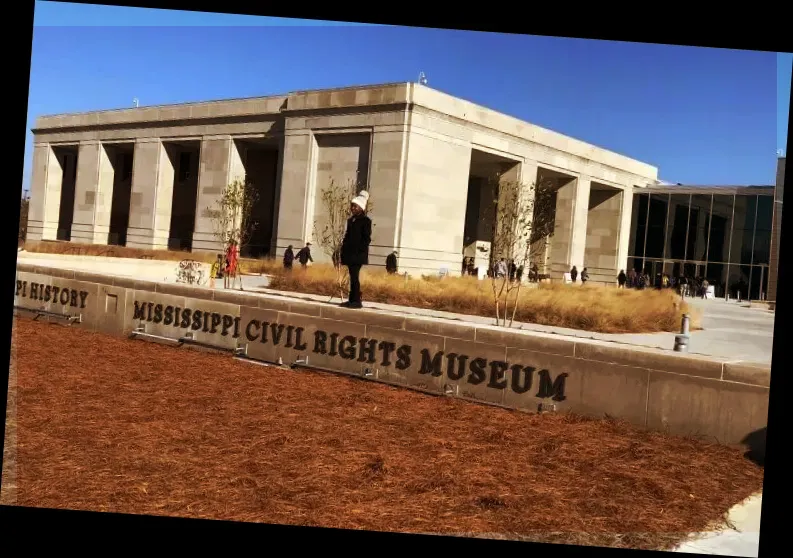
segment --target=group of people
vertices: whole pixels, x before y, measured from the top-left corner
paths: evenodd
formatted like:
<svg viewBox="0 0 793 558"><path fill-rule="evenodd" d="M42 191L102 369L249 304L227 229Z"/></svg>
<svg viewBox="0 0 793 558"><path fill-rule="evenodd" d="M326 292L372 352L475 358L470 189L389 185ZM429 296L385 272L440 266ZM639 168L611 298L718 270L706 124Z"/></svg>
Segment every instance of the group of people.
<svg viewBox="0 0 793 558"><path fill-rule="evenodd" d="M524 266L517 266L514 261L508 261L503 257L488 268L487 276L491 278L503 278L508 277L510 282L518 281L522 281L524 276L525 271ZM479 271L475 264L474 258L470 257L463 258L463 274L474 276L478 276ZM537 265L535 264L529 268L528 279L531 283L539 281L539 271Z"/></svg>
<svg viewBox="0 0 793 558"><path fill-rule="evenodd" d="M295 255L293 251L293 245L288 246L284 254L283 261L283 265L285 269L290 270L292 269L295 258L300 263L303 268L307 267L309 262L314 262L311 253L311 243L307 242L305 246Z"/></svg>
<svg viewBox="0 0 793 558"><path fill-rule="evenodd" d="M683 297L696 297L706 298L710 284L706 279L699 277L687 277L683 275L676 278L665 273L658 273L654 279L645 271L637 271L630 269L627 274L622 269L618 276L618 284L620 288L630 288L643 289L653 287L657 289L665 289L669 288L674 289Z"/></svg>
<svg viewBox="0 0 793 558"><path fill-rule="evenodd" d="M574 265L569 272L572 283L576 283L579 276L579 273L576 266ZM588 267L587 269L585 266L580 275L581 281L584 285L589 279Z"/></svg>

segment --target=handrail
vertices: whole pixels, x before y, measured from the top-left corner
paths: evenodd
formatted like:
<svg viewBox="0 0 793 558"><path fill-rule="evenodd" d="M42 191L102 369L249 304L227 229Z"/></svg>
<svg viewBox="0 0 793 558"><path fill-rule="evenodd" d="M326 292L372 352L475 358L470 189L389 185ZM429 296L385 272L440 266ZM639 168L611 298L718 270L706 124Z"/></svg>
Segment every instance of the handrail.
<svg viewBox="0 0 793 558"><path fill-rule="evenodd" d="M14 311L24 311L36 314L34 321L38 320L39 317L45 316L65 320L71 323L82 323L82 314L76 315L64 314L56 312L48 311L41 309L36 309L14 305Z"/></svg>

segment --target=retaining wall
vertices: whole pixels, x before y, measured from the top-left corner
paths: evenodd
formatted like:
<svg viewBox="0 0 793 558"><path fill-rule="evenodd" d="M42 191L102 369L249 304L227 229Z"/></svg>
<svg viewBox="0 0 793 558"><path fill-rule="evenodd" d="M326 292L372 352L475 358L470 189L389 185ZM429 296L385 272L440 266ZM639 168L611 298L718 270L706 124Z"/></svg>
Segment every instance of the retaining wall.
<svg viewBox="0 0 793 558"><path fill-rule="evenodd" d="M751 433L766 427L770 373L770 366L617 345L593 340L573 340L549 334L396 315L370 309L350 310L331 304L302 302L281 297L154 282L75 271L18 264L14 305L60 313L82 315L78 327L124 336L143 324L147 333L178 339L191 330L196 340L223 349L245 348L250 359L288 364L307 360L308 365L425 391L456 396L527 411L537 411L540 406L595 416L609 415L626 419L638 425L680 434L700 434L727 444L738 444Z"/></svg>

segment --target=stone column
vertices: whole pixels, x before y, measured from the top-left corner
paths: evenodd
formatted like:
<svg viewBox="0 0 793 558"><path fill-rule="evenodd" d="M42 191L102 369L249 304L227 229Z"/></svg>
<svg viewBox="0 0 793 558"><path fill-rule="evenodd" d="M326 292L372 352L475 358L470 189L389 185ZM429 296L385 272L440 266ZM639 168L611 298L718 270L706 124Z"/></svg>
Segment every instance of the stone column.
<svg viewBox="0 0 793 558"><path fill-rule="evenodd" d="M520 180L522 188L518 200L520 207L518 212L519 220L518 226L522 223L524 231L519 231L517 237L517 244L514 251L517 261L516 265L525 267L524 277L527 277L530 266L531 250L528 245L531 237L534 212L534 202L536 195L536 189L538 181L538 164L533 161L526 161L517 167L518 173L516 179Z"/></svg>
<svg viewBox="0 0 793 558"><path fill-rule="evenodd" d="M620 270L624 270L627 274L628 255L629 257L631 231L633 215L632 216L633 202L633 186L627 186L622 190L621 197L621 210L619 230L619 240L617 258L617 274Z"/></svg>
<svg viewBox="0 0 793 558"><path fill-rule="evenodd" d="M307 132L287 132L284 141L279 202L277 233L277 250L276 255L280 256L288 245L301 246L305 239L306 231L306 219L310 161L316 143L311 135Z"/></svg>
<svg viewBox="0 0 793 558"><path fill-rule="evenodd" d="M174 168L165 147L159 139L143 139L135 143L127 241L129 247L148 249L167 249L170 228L171 204L173 194Z"/></svg>
<svg viewBox="0 0 793 558"><path fill-rule="evenodd" d="M27 237L28 241L55 240L57 236L62 170L52 149L49 144L35 144L33 153Z"/></svg>
<svg viewBox="0 0 793 558"><path fill-rule="evenodd" d="M376 225L373 231L372 245L370 249L370 264L375 265L385 265L385 259L394 248L398 248L399 237L398 232L398 218L401 200L402 159L406 136L406 130L404 125L390 126L382 130L376 128L372 138L372 148L369 181L369 187L373 203L371 218Z"/></svg>
<svg viewBox="0 0 793 558"><path fill-rule="evenodd" d="M215 234L212 220L204 215L206 208L214 208L224 189L230 183L231 173L231 149L234 141L229 137L210 137L202 139L200 151L200 163L195 223L192 247L194 251L223 251L224 247ZM235 172L239 174L239 168L235 168Z"/></svg>
<svg viewBox="0 0 793 558"><path fill-rule="evenodd" d="M96 201L99 177L100 153L105 152L98 141L89 141L80 143L78 154L76 182L75 186L74 215L71 233L71 238L73 242L90 244L94 242L95 205Z"/></svg>
<svg viewBox="0 0 793 558"><path fill-rule="evenodd" d="M115 174L115 169L108 153L104 146L99 145L98 154L98 182L96 188L94 214L94 223L92 241L95 244L107 244L109 236Z"/></svg>
<svg viewBox="0 0 793 558"><path fill-rule="evenodd" d="M623 208L623 193L620 188L601 188L590 191L589 209L587 219L587 235L583 266L587 268L591 282L611 284L616 282L620 245L622 241L620 234L622 228Z"/></svg>
<svg viewBox="0 0 793 558"><path fill-rule="evenodd" d="M575 265L580 273L583 269L586 239L590 184L589 176L582 176L572 180L560 188L557 193L556 216L551 251L551 271L553 279L560 279Z"/></svg>

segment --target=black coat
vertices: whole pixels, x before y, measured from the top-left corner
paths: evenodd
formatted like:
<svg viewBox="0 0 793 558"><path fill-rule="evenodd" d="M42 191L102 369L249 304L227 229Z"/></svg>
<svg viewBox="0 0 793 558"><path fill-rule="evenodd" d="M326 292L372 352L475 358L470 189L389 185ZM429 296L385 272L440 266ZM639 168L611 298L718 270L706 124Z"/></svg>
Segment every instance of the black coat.
<svg viewBox="0 0 793 558"><path fill-rule="evenodd" d="M386 267L387 271L391 272L391 271L395 272L398 268L397 257L392 253L387 256L386 261Z"/></svg>
<svg viewBox="0 0 793 558"><path fill-rule="evenodd" d="M310 252L310 248L304 247L297 253L296 258L302 265L306 265L308 261L314 262Z"/></svg>
<svg viewBox="0 0 793 558"><path fill-rule="evenodd" d="M368 255L371 238L372 223L370 218L366 215L352 216L348 219L346 231L342 242L341 251L341 264L347 266L357 266L368 265Z"/></svg>

